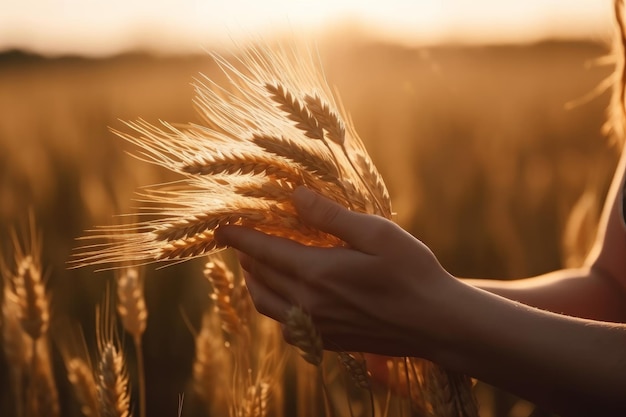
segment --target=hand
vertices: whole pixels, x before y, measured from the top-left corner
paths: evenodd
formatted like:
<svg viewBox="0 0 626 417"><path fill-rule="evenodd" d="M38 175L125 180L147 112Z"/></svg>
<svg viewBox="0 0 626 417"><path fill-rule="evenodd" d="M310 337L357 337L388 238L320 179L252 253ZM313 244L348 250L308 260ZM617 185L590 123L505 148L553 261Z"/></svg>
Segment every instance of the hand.
<svg viewBox="0 0 626 417"><path fill-rule="evenodd" d="M430 250L421 242L392 222L381 217L353 212L301 186L293 194L294 204L302 221L325 232L335 235L347 243L348 247L323 248L306 246L288 239L270 236L252 229L238 226L223 226L216 233L217 241L238 250L247 285L257 310L261 313L282 322L290 306L299 305L310 314L323 339L326 350L363 351L398 356L427 356L428 339L433 336L431 329L437 327L436 316L441 308L441 299L445 294L445 285L455 280L442 268Z"/></svg>

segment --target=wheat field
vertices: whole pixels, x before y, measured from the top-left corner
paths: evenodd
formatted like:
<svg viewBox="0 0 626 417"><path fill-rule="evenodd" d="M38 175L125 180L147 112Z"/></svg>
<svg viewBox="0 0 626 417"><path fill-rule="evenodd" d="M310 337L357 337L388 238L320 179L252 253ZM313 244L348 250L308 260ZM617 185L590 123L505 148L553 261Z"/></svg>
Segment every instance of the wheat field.
<svg viewBox="0 0 626 417"><path fill-rule="evenodd" d="M94 273L95 268L67 269L67 262L85 230L119 221L112 215L133 212L140 187L176 180L176 175L127 155L139 153L141 144L124 142L108 130L129 132L122 120L169 121L179 123L201 123L191 104L194 92L190 84L200 71L218 82L226 82L209 56L159 57L131 55L99 60L75 58L47 59L14 53L0 56L0 166L2 170L0 217L3 250L10 253L15 241L29 237L21 228L21 238L11 238L12 226L25 222L27 208L32 208L40 235L32 246L41 246L41 257L24 263L22 271L35 266L49 296L49 320L38 326L50 339L49 361L42 382L55 384L57 401L65 416L81 415L100 398L98 380L77 384L83 365L117 368L106 392L120 391L109 403L131 407L138 416L140 398L145 397L146 415L177 415L179 395L185 393L181 415L260 415L318 415L324 411L324 394L305 384L316 374L293 350L284 347L274 324L253 315L251 306L241 303L242 311L230 312L226 300L243 296L239 276L229 276L220 260L200 260L158 269L148 266L136 271ZM504 278L522 277L581 261L617 156L600 132L608 99L607 93L567 111L564 104L588 94L610 72L610 68L586 65L607 52L603 45L583 42L548 42L526 46L407 48L394 45L346 39L341 43L319 45L324 69L330 83L336 86L373 161L386 182L396 215L393 219L430 246L446 268L456 275ZM479 384L476 389L482 416L545 415L527 403ZM235 370L215 335L234 345L256 342L259 348L238 350L238 363L253 364L258 373L251 378ZM357 392L350 387L356 415L368 415L367 380L356 379ZM13 362L4 357L0 361L0 386L14 388ZM11 390L3 389L0 395L0 415L14 415L18 411ZM286 381L297 381L299 392L289 391L283 381L272 381L262 364L283 370ZM358 376L359 355L345 355L326 371L335 372L344 364ZM115 280L120 306L102 301ZM234 377L238 382L230 394L214 391L215 387L231 384ZM341 390L335 382L328 396L339 405L347 402L336 397ZM78 394L75 386L96 387ZM218 360L198 352L213 351ZM243 327L255 329L252 335L240 331ZM216 399L208 407L203 396ZM116 324L106 320L117 313ZM240 399L234 407L229 395ZM242 326L243 318L256 324ZM236 272L232 259L225 262Z"/></svg>

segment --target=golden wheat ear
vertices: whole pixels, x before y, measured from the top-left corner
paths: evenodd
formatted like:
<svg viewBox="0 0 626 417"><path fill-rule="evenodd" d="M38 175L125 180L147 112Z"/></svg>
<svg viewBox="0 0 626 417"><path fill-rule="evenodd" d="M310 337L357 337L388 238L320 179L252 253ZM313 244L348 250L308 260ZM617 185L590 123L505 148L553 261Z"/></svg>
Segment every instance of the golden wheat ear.
<svg viewBox="0 0 626 417"><path fill-rule="evenodd" d="M20 230L12 229L10 233L13 255L13 262L8 262L0 255L0 272L4 281L3 292L4 298L2 308L4 325L3 334L5 352L11 360L11 379L14 384L13 393L18 414L24 412L28 415L37 415L44 412L51 416L57 416L60 412L58 394L52 367L48 334L50 323L49 301L41 264L42 236L37 229L34 214L31 210L27 221Z"/></svg>
<svg viewBox="0 0 626 417"><path fill-rule="evenodd" d="M113 131L119 136L136 146L138 159L161 166L180 175L181 181L146 188L139 196L139 221L127 225L97 228L85 237L87 244L77 249L69 265L74 267L97 265L105 269L128 263L138 265L156 262L174 263L218 252L223 249L215 240L214 233L218 227L229 224L244 225L267 233L292 239L308 245L335 246L344 244L339 240L301 223L291 202L291 194L297 186L306 186L353 210L391 217L388 191L349 118L327 84L318 57L307 46L270 47L266 45L242 49L236 57L212 56L228 80L222 86L205 77L198 77L194 102L204 123L177 125L165 122L156 127L142 120L125 123L132 132Z"/></svg>
<svg viewBox="0 0 626 417"><path fill-rule="evenodd" d="M94 370L81 327L77 324L58 320L53 330L57 347L58 346L65 365L67 378L70 383L79 406L82 413L85 417L96 417L99 415L98 392Z"/></svg>
<svg viewBox="0 0 626 417"><path fill-rule="evenodd" d="M101 306L96 311L96 324L98 348L98 356L96 376L99 415L114 417L128 417L132 415L130 410L131 392L124 354L116 328L116 323L109 290L107 290L107 294Z"/></svg>

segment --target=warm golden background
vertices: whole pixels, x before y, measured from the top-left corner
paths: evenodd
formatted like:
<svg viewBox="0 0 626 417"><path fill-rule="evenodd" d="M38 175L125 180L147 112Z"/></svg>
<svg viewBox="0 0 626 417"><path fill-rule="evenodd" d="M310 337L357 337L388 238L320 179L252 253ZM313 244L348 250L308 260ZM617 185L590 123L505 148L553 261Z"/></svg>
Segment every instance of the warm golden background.
<svg viewBox="0 0 626 417"><path fill-rule="evenodd" d="M431 247L444 266L456 275L507 279L532 275L579 262L587 249L617 155L601 132L609 97L607 93L571 108L565 105L589 94L610 72L610 67L594 63L609 52L610 18L608 0L600 12L583 11L572 27L556 23L545 30L509 32L503 26L502 37L497 37L497 20L481 36L477 25L465 24L474 37L447 29L418 32L409 38L410 24L392 36L380 28L368 31L368 19L324 30L315 25L318 45L328 80L335 86L389 188L399 223ZM113 215L131 212L136 188L176 178L159 168L138 161L127 154L132 147L109 132L110 127L124 130L121 120L145 119L149 121L200 122L193 109L193 79L200 73L218 77L214 63L188 40L200 38L201 32L164 43L164 50L146 33L157 35L158 17L113 48L101 34L85 38L68 34L76 43L66 42L58 32L47 37L34 27L41 14L22 22L22 28L32 28L33 40L5 24L0 45L8 49L0 55L0 230L4 251L9 250L8 229L25 220L27 209L33 208L44 236L44 260L55 315L75 317L84 325L87 339L93 338L94 306L101 301L109 273L66 269L65 263L83 230L113 222ZM208 301L200 262L159 270L147 269L146 294L150 316L144 340L148 386L148 415L176 415L177 394L186 390L193 353L193 338L181 316L181 307L196 327ZM529 416L531 405L520 403L510 412L511 397L482 388L484 416ZM0 357L0 415L9 415L6 364ZM79 414L70 404L71 396L59 362L59 385L66 416ZM192 401L183 415L195 415ZM296 17L287 31L295 32ZM13 23L22 15L13 10Z"/></svg>

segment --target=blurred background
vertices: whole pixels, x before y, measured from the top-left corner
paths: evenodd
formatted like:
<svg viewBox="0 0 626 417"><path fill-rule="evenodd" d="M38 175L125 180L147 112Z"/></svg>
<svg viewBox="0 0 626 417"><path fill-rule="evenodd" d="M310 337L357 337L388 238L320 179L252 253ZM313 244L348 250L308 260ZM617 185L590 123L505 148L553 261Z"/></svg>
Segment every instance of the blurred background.
<svg viewBox="0 0 626 417"><path fill-rule="evenodd" d="M87 339L93 338L94 308L101 301L109 274L66 269L66 261L84 230L114 222L113 215L131 212L138 187L175 179L169 172L129 157L130 145L110 133L109 128L125 130L121 120L200 122L192 104L194 79L200 74L219 77L206 51L226 52L255 39L310 38L317 44L328 80L338 91L390 191L398 223L429 245L447 269L457 276L507 279L523 277L579 264L587 251L617 157L617 150L602 133L609 93L592 94L613 69L605 63L613 35L612 1L529 0L525 2L445 0L367 2L350 0L316 1L200 1L4 0L0 5L0 232L4 253L10 253L9 229L23 222L30 207L44 236L43 257L55 315L74 317L84 325ZM185 391L193 354L193 338L181 315L181 305L195 326L208 301L200 261L161 270L147 269L146 294L150 316L145 341L149 415L175 414L178 393ZM482 416L548 416L531 404L481 385ZM70 399L59 364L61 398L68 411ZM7 390L0 390L0 414L9 409ZM0 387L8 384L4 359L0 361Z"/></svg>

